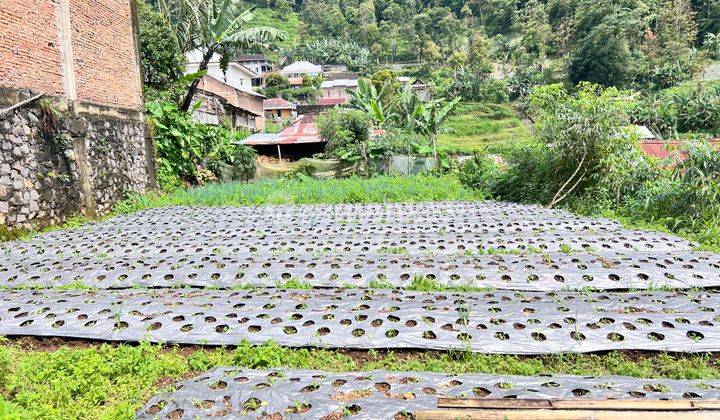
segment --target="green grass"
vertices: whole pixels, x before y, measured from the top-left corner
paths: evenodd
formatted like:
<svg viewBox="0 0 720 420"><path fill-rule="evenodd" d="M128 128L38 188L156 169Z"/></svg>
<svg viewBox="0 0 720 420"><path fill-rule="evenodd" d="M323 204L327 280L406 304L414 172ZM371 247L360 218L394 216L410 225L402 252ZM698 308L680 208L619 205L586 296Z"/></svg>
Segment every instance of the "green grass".
<svg viewBox="0 0 720 420"><path fill-rule="evenodd" d="M438 136L438 149L450 153L471 153L478 150L486 150L495 153L501 152L505 147L515 143L526 141L531 137L531 133L524 125L511 105L502 104L460 103L443 126L444 132Z"/></svg>
<svg viewBox="0 0 720 420"><path fill-rule="evenodd" d="M174 205L189 205L212 206L235 205L296 204L318 204L409 202L452 200L473 200L482 199L482 194L463 187L455 176L443 176L439 177L418 175L409 177L400 177L384 176L367 179L356 178L323 180L306 179L289 181L285 180L263 180L251 183L234 183L214 184L183 190L168 194L139 196L129 199L116 207L115 213L130 213L146 208Z"/></svg>
<svg viewBox="0 0 720 420"><path fill-rule="evenodd" d="M158 345L118 346L103 345L77 349L63 348L53 351L29 350L16 344L0 345L0 417L5 418L132 418L134 412L163 387L167 388L172 380L185 378L218 366L235 366L253 368L272 368L285 367L347 372L378 369L397 371L431 371L436 372L535 375L552 373L586 375L624 375L648 378L694 379L720 379L720 367L713 355L692 355L648 354L631 356L613 352L603 355L555 355L536 357L473 354L460 350L453 352L380 353L372 351L357 359L340 352L312 349L289 349L271 343L255 347L242 342L237 348L200 349L164 348Z"/></svg>

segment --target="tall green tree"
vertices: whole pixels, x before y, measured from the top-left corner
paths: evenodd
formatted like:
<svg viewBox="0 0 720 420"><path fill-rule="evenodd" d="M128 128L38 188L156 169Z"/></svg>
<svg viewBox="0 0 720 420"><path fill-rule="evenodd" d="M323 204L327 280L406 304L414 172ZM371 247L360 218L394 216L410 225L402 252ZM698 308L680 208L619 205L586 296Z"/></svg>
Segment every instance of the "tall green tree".
<svg viewBox="0 0 720 420"><path fill-rule="evenodd" d="M144 0L137 0L140 40L140 55L145 87L157 90L162 90L167 88L182 76L185 66L185 57L180 47L176 36L165 16L156 10Z"/></svg>
<svg viewBox="0 0 720 420"><path fill-rule="evenodd" d="M547 145L555 164L556 179L548 181L557 184L557 189L548 205L552 208L569 197L595 175L601 168L602 162L619 151L626 149L631 139L627 131L629 119L626 109L625 93L615 88L605 89L601 86L588 83L581 83L576 94L568 92L561 84L548 85L534 90L530 99L537 124L537 137Z"/></svg>

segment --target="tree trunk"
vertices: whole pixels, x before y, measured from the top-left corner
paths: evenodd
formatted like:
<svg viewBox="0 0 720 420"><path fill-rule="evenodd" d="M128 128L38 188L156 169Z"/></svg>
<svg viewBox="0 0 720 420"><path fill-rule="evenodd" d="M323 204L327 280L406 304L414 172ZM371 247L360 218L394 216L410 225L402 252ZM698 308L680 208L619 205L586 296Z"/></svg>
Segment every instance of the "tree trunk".
<svg viewBox="0 0 720 420"><path fill-rule="evenodd" d="M556 193L548 206L550 209L556 204L560 202L567 194L561 196L565 189L577 175L582 167L587 155L587 152L585 152L582 157L577 167L573 173L560 188ZM578 185L579 181L569 190L571 191ZM581 177L584 176L584 172Z"/></svg>
<svg viewBox="0 0 720 420"><path fill-rule="evenodd" d="M435 164L435 169L438 170L439 168L437 153L436 144L436 137L435 135L431 135L431 139L433 152L433 156Z"/></svg>
<svg viewBox="0 0 720 420"><path fill-rule="evenodd" d="M201 78L195 78L191 83L185 96L181 104L180 110L184 112L188 111L192 103L193 97ZM214 47L210 47L203 56L202 60L199 65L197 72L203 71L207 69L208 64L212 57L214 53Z"/></svg>

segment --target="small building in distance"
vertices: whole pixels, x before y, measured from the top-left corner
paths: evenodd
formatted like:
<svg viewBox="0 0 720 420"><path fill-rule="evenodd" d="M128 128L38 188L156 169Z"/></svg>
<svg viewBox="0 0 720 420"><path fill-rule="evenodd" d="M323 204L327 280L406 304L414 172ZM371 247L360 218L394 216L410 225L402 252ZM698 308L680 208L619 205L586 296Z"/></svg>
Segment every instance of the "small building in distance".
<svg viewBox="0 0 720 420"><path fill-rule="evenodd" d="M272 98L268 99L265 99L263 104L265 119L282 119L296 117L297 115L296 108L297 110L297 105L282 98Z"/></svg>
<svg viewBox="0 0 720 420"><path fill-rule="evenodd" d="M684 148L685 146L683 141L675 140L668 141L658 140L646 140L639 142L640 149L647 155L651 156L666 162L668 167L673 167L682 162L687 158L687 154ZM709 139L708 144L716 150L720 151L720 138Z"/></svg>
<svg viewBox="0 0 720 420"><path fill-rule="evenodd" d="M249 136L239 143L253 147L260 155L269 156L277 156L278 160L287 160L294 161L304 157L309 157L317 153L323 152L325 147L325 141L318 133L317 128L314 122L315 115L302 115L297 117L294 122L277 133L271 134L260 133Z"/></svg>
<svg viewBox="0 0 720 420"><path fill-rule="evenodd" d="M220 65L220 55L214 54L207 66L207 74L214 78L230 85L238 89L252 90L253 83L253 79L258 78L258 74L248 68L237 62L230 62L226 71L224 73ZM187 63L185 74L188 74L197 72L204 52L198 50L194 50L186 53Z"/></svg>
<svg viewBox="0 0 720 420"><path fill-rule="evenodd" d="M326 100L338 100L342 99L344 104L349 99L350 95L347 91L356 91L358 88L358 78L354 79L324 80L321 84L321 99Z"/></svg>
<svg viewBox="0 0 720 420"><path fill-rule="evenodd" d="M265 77L271 72L275 71L275 66L264 54L245 54L236 56L233 61L256 73L257 77L252 78L251 82L253 87L260 87L265 85Z"/></svg>
<svg viewBox="0 0 720 420"><path fill-rule="evenodd" d="M430 87L424 82L418 78L413 78L405 76L396 77L400 83L404 87L410 85L413 91L415 91L420 99L424 101L430 99L431 95Z"/></svg>
<svg viewBox="0 0 720 420"><path fill-rule="evenodd" d="M229 122L230 126L236 129L247 129L251 131L264 131L265 123L263 104L264 96L250 90L238 89L206 73L200 81L192 103L201 102L200 106L193 111L193 118L207 124L218 125Z"/></svg>
<svg viewBox="0 0 720 420"><path fill-rule="evenodd" d="M318 76L323 74L323 70L322 66L314 64L308 61L297 61L281 69L279 73L288 78L301 78L305 75L313 77Z"/></svg>

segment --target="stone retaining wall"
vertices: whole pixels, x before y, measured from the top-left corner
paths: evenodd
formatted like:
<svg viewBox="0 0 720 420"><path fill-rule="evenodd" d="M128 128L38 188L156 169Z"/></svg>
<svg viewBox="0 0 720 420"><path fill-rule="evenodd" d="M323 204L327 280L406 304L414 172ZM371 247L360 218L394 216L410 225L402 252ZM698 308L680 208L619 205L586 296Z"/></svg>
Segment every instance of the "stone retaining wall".
<svg viewBox="0 0 720 420"><path fill-rule="evenodd" d="M148 157L153 152L151 140L145 137L146 131L142 113L114 108L69 104L58 99L42 102L38 101L0 116L0 224L12 229L46 226L59 223L78 212L90 217L106 213L129 192L142 193L155 186L153 159ZM29 95L0 88L0 109Z"/></svg>

